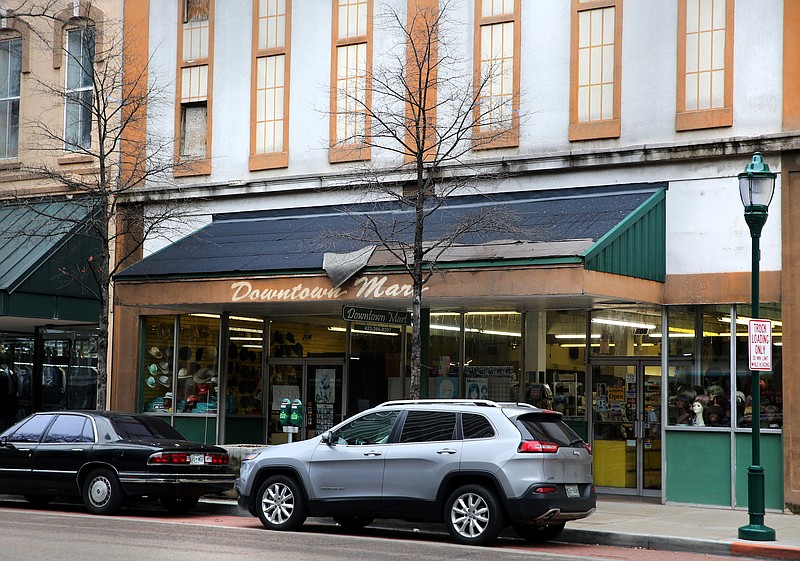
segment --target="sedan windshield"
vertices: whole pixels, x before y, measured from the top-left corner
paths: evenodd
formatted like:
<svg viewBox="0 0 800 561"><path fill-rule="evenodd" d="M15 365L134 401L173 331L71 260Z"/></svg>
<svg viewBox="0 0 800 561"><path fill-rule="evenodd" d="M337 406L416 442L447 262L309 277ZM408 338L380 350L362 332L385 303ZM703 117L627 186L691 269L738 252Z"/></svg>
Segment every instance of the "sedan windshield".
<svg viewBox="0 0 800 561"><path fill-rule="evenodd" d="M146 440L156 438L174 440L186 440L181 434L169 424L160 419L155 418L139 417L124 415L120 415L111 418L111 421L117 434L124 440Z"/></svg>

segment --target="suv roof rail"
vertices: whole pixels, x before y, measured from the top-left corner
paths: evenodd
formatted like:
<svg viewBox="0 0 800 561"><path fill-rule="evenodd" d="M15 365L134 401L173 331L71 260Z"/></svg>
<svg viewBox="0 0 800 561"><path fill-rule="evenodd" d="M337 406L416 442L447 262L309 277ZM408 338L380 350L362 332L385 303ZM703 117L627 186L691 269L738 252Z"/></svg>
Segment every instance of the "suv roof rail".
<svg viewBox="0 0 800 561"><path fill-rule="evenodd" d="M418 404L422 405L439 404L446 404L469 405L488 407L502 407L496 401L477 399L439 399L433 398L431 399L419 399L415 400L411 399L403 400L391 400L378 405L380 407L394 405L413 405Z"/></svg>
<svg viewBox="0 0 800 561"><path fill-rule="evenodd" d="M523 402L498 402L498 405L502 406L511 407L522 407L536 409L542 409L529 403Z"/></svg>

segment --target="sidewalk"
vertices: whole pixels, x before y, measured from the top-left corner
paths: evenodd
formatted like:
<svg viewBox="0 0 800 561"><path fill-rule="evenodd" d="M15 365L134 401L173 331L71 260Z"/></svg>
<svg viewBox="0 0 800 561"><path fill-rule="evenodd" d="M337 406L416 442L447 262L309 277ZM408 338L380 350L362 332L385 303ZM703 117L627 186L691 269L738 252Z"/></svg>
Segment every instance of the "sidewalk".
<svg viewBox="0 0 800 561"><path fill-rule="evenodd" d="M748 511L705 507L664 505L644 499L602 496L598 501L597 511L588 518L569 523L559 540L577 543L588 543L723 555L737 555L778 559L800 560L800 517L789 514L767 513L764 524L776 531L776 541L763 541L740 540L738 536L738 528L749 523Z"/></svg>

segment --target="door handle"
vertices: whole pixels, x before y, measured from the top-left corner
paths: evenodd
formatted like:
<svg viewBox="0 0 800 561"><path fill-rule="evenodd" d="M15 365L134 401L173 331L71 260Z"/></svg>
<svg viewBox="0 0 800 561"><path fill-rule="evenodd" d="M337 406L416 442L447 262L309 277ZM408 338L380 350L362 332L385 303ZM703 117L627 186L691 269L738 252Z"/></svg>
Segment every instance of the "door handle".
<svg viewBox="0 0 800 561"><path fill-rule="evenodd" d="M363 453L364 456L381 456L382 454L382 452L376 450L372 450Z"/></svg>
<svg viewBox="0 0 800 561"><path fill-rule="evenodd" d="M436 454L455 454L458 452L454 449L450 448L445 448L443 449L437 450Z"/></svg>

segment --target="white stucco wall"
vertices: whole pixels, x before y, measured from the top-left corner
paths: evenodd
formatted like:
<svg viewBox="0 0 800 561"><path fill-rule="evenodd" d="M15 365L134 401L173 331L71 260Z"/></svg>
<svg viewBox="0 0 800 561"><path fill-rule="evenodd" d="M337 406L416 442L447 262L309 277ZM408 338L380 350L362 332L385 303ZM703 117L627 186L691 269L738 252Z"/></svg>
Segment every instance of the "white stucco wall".
<svg viewBox="0 0 800 561"><path fill-rule="evenodd" d="M677 3L648 0L624 2L623 15L621 138L569 143L570 1L525 1L522 6L523 26L521 52L522 123L520 148L482 153L477 157L533 157L585 151L729 139L781 132L782 10L781 0L739 1L735 5L734 72L734 123L732 127L685 132L675 132L677 37ZM294 0L292 17L289 132L289 169L248 172L252 0L216 0L215 13L212 136L212 174L208 177L175 179L184 184L227 184L266 180L267 187L255 185L246 196L198 203L192 213L202 222L217 212L330 204L343 194L315 192L319 178L353 168L353 164L328 164L328 151L331 51L331 0ZM671 183L667 198L668 274L746 271L750 268L750 240L738 194L736 176L749 161L749 157L734 160L688 160L677 162L563 170L516 176L485 187L489 190L524 190L662 181ZM151 134L173 137L177 34L177 9L173 2L150 1L150 29L151 79L166 85L163 104L150 106L148 130ZM449 46L463 46L464 61L459 70L471 72L474 0L457 0ZM778 188L762 238L762 270L780 270L780 196ZM396 52L397 38L386 24L375 21L373 51L378 65L382 53ZM306 177L292 183L292 189L308 189L309 196L276 194L285 185L274 179ZM388 5L403 6L405 0L374 0L378 17ZM375 153L373 163L392 161L394 157ZM772 169L779 172L777 157L766 156ZM151 242L148 252L158 248L164 242ZM269 196L252 196L267 191Z"/></svg>

